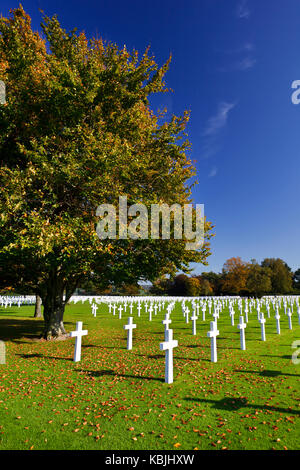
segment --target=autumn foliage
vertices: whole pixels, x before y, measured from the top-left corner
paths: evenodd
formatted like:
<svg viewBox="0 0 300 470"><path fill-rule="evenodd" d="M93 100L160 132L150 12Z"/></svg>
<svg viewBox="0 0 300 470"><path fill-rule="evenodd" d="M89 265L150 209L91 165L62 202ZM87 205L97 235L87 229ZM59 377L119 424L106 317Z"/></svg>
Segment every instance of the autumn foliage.
<svg viewBox="0 0 300 470"><path fill-rule="evenodd" d="M113 285L133 285L139 280L153 280L166 271L187 270L191 261L204 263L210 252L209 241L212 225L205 221L205 243L198 252L185 250L185 240L99 240L95 230L97 222L96 209L99 204L109 203L118 206L118 196L127 196L129 205L142 202L148 208L155 203L191 203L190 177L196 173L188 156L190 144L184 133L189 117L188 111L181 116L173 116L168 123L163 113L155 114L148 103L150 94L167 92L164 77L170 64L170 58L159 68L148 48L143 54L97 39L88 39L84 33L64 30L56 17L43 17L41 33L32 31L30 18L21 7L11 10L9 18L0 17L0 79L6 83L6 106L0 106L0 183L2 188L0 198L0 287L28 288L43 299L46 339L64 333L63 316L65 305L77 286L92 278L97 285L107 289Z"/></svg>

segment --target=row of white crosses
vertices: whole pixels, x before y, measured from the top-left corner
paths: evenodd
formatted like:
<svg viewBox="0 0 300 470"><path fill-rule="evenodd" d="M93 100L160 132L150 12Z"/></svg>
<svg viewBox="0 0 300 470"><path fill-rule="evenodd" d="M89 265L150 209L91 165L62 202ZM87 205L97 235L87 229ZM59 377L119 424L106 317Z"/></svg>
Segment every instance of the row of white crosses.
<svg viewBox="0 0 300 470"><path fill-rule="evenodd" d="M175 301L168 303L166 316L162 322L165 327L165 341L160 344L160 349L166 351L165 362L165 382L169 384L173 382L173 349L178 346L178 341L173 339L173 331L169 327L171 321L170 314L174 307ZM211 340L211 362L217 362L217 337L219 334L217 327L217 321L219 317L219 312L227 303L227 299L223 302L215 302L213 315L214 321L210 322L210 331L206 334ZM74 357L75 362L79 361L81 356L81 338L89 332L82 330L82 322L77 322L76 331L71 333L70 336L76 337ZM128 325L124 325L124 329L127 330L127 349L131 351L132 347L133 329L137 328L133 321L133 317L128 317ZM240 314L240 321L237 327L240 331L240 343L242 351L246 349L245 332L248 319L244 323L244 318ZM261 325L261 335L262 341L266 341L265 328L266 321L262 312L260 312L261 302L257 300L256 305L258 318ZM192 300L192 306L193 312L191 318L193 325L193 335L196 335L196 322L198 318L196 311L199 312L199 304ZM182 310L187 322L189 321L189 317L190 309L185 306L185 299L182 302ZM150 306L145 303L145 308L149 314L149 320L151 321L153 310L157 311L150 301ZM277 333L280 333L279 313L278 306L279 302L273 305L276 309ZM229 306L230 314L232 318L232 323L234 326L234 310L232 305L236 301L229 300ZM292 313L289 308L286 313L289 319L289 328L292 329L292 324L291 319ZM298 297L296 301L298 318L300 318L299 300ZM242 301L239 299L238 306L241 314L243 308ZM96 317L97 305L93 304L91 309ZM248 303L246 298L245 303L245 314L248 315ZM206 303L202 302L202 310L205 317ZM119 318L121 318L121 313L123 309L122 304L119 305ZM249 305L250 312L254 303L250 300ZM266 308L269 316L269 302L266 302ZM208 302L209 309L211 314L212 303ZM132 314L132 302L129 307ZM139 301L138 306L142 304ZM127 309L125 304L124 309Z"/></svg>
<svg viewBox="0 0 300 470"><path fill-rule="evenodd" d="M219 317L219 312L223 307L229 303L229 308L232 326L234 326L234 318L235 312L233 306L237 302L241 315L243 312L243 300L245 304L244 310L246 323L248 323L248 310L251 314L252 307L256 305L258 322L260 319L260 313L261 305L265 303L269 319L270 317L270 309L269 300L263 301L265 300L244 299L237 298L233 299L223 299L220 302L218 299L214 299L214 303L211 299L207 300L202 300L198 303L192 298L193 317L194 315L194 310L197 309L197 317L201 306L203 314L202 317L204 321L205 319L206 304L207 306L208 304L210 312L213 302L214 304L214 311L213 316L215 322ZM148 311L149 317L149 321L152 321L153 315L157 315L157 310L161 311L161 300L159 304L155 304L153 309L153 301L151 297L150 306L148 305L148 301L145 301L145 310ZM189 323L190 317L189 318L190 310L185 304L186 298L182 300L182 309L186 322ZM119 314L119 318L122 318L123 307L121 303L118 308ZM138 316L140 316L141 306L141 301L139 298L137 308L138 312ZM300 322L300 316L299 301L296 297L296 302L298 310L299 324ZM133 299L131 299L129 306L130 314L132 314L133 306ZM193 319L193 333L195 329L195 319ZM109 306L109 311L111 312L112 305L110 301ZM115 314L116 305L114 303L113 308ZM126 311L126 301L124 304L124 311Z"/></svg>
<svg viewBox="0 0 300 470"><path fill-rule="evenodd" d="M256 303L254 299L245 299L245 320L248 324L248 309L251 313L251 307L256 305L258 321L259 321L261 325L262 338L265 342L265 319L261 317L260 309L263 301L256 299ZM192 318L189 317L190 309L185 304L186 298L181 301L183 314L187 324L191 319L193 324L193 330L192 334L196 336L196 322L198 318L196 311L199 312L200 305L193 298L192 303L193 313ZM243 299L229 299L229 308L232 326L234 326L234 318L235 312L233 306L237 301L240 314L242 314L243 307ZM214 304L214 310L213 317L216 324L219 317L219 310L228 303L228 299L226 299L221 302L215 299ZM157 310L161 308L161 304L155 304L153 309L153 302L150 301L150 307L146 301L145 304L145 310L148 311L149 317L149 321L152 321L152 313L157 314ZM204 301L200 301L202 308L203 316L203 320L205 320L205 315L206 305L208 304L211 313L212 302L210 299L208 302ZM275 317L277 324L277 332L280 333L280 326L279 321L280 317L278 313L278 304L276 304L277 312ZM174 307L174 301L168 305L167 310L169 314ZM122 317L123 307L121 303L118 308L120 320ZM298 301L298 297L296 300L298 311L299 324L300 322L300 310ZM269 318L270 316L269 301L265 302ZM139 299L138 304L138 316L140 316L141 307L141 303ZM291 319L289 309L287 313L289 320L289 327L292 328L291 323ZM133 302L132 299L130 305L129 303L130 314L132 314L133 306ZM115 313L116 305L109 304L109 312L113 307ZM126 310L127 302L125 301L124 306L124 310ZM96 306L94 305L91 307L96 311Z"/></svg>
<svg viewBox="0 0 300 470"><path fill-rule="evenodd" d="M23 296L19 296L13 295L15 296L0 296L0 305L5 308L10 307L13 305L18 305L18 307L21 307L21 305L31 305L35 304L36 297L34 296L27 296L21 295Z"/></svg>

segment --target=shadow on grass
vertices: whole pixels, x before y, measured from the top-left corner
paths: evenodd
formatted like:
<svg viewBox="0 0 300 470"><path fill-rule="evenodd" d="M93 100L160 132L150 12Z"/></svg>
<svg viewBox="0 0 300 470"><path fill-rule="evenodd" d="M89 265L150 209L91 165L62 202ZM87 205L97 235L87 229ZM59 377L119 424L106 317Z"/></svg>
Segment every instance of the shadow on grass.
<svg viewBox="0 0 300 470"><path fill-rule="evenodd" d="M213 405L212 407L219 410L235 411L244 408L252 408L256 410L260 409L264 411L270 411L291 414L300 415L300 411L295 410L287 408L283 408L272 406L268 406L252 404L248 403L247 399L239 397L224 398L220 400L214 400L191 398L188 397L184 400L194 402L207 403Z"/></svg>
<svg viewBox="0 0 300 470"><path fill-rule="evenodd" d="M40 337L42 333L44 325L44 320L28 319L19 319L21 320L13 319L6 319L8 318L0 320L1 339L5 341L16 341L22 338L34 339Z"/></svg>
<svg viewBox="0 0 300 470"><path fill-rule="evenodd" d="M278 358L291 360L292 359L291 355L281 355L283 356L277 355L271 355L263 354L259 356L264 357L269 357Z"/></svg>
<svg viewBox="0 0 300 470"><path fill-rule="evenodd" d="M40 338L42 334L44 327L44 319L36 319L32 317L32 319L0 319L0 324L1 340L5 341L20 342L19 339L27 339L31 340ZM69 322L64 322L64 326L72 324Z"/></svg>
<svg viewBox="0 0 300 470"><path fill-rule="evenodd" d="M90 344L92 345L87 344L89 345L83 345L82 343L82 348L93 348L104 349L104 350L108 349L112 349L116 350L118 349L117 346L111 346L95 345Z"/></svg>
<svg viewBox="0 0 300 470"><path fill-rule="evenodd" d="M116 378L120 377L121 378L131 378L136 379L149 380L161 382L164 382L164 379L156 377L152 377L139 375L121 374L117 373L113 370L101 370L97 371L97 370L93 371L89 370L82 370L78 369L75 371L82 373L88 374L89 376L97 378L97 377L108 376L113 376Z"/></svg>
<svg viewBox="0 0 300 470"><path fill-rule="evenodd" d="M195 358L188 357L184 357L176 356L174 353L174 360L180 360L191 361L195 361L199 363L204 362L202 361L207 362L212 362L208 359L202 358L201 357Z"/></svg>
<svg viewBox="0 0 300 470"><path fill-rule="evenodd" d="M145 357L149 359L164 359L164 355L162 354L149 355L147 354L137 354L141 357Z"/></svg>
<svg viewBox="0 0 300 470"><path fill-rule="evenodd" d="M35 353L31 354L16 354L19 356L25 359L35 358L39 358L51 360L56 359L54 360L72 361L73 361L73 359L68 357L62 357L43 355L38 353Z"/></svg>
<svg viewBox="0 0 300 470"><path fill-rule="evenodd" d="M237 369L233 371L235 372L242 373L257 374L263 377L271 377L286 376L290 376L299 377L299 374L295 374L285 373L280 371L272 370L255 371L253 370L241 370Z"/></svg>

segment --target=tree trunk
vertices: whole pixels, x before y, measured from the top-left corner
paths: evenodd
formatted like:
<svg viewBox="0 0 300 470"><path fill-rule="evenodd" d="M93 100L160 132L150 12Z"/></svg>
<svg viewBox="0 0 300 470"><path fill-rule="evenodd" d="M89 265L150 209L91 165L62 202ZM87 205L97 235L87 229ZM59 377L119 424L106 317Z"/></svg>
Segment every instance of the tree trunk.
<svg viewBox="0 0 300 470"><path fill-rule="evenodd" d="M42 300L44 308L43 310L44 322L44 327L43 338L50 340L66 334L63 322L63 317L66 305L77 286L81 278L80 276L72 278L69 282L66 282L62 275L58 276L56 271L53 271L49 277L48 283L44 285L41 291ZM65 292L65 298L63 297Z"/></svg>
<svg viewBox="0 0 300 470"><path fill-rule="evenodd" d="M43 336L45 339L50 340L66 334L63 322L63 318L65 307L65 303L63 297L63 289L59 286L53 286L53 285L48 288L46 296L43 300L44 310L44 320L45 324Z"/></svg>
<svg viewBox="0 0 300 470"><path fill-rule="evenodd" d="M42 313L41 309L42 301L41 297L38 295L36 295L36 300L35 307L34 318L42 318Z"/></svg>

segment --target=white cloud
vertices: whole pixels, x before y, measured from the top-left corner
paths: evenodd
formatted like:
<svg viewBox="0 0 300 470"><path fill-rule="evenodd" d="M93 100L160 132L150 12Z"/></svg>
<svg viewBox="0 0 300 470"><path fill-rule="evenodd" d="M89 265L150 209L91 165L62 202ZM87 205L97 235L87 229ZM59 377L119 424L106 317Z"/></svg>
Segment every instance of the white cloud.
<svg viewBox="0 0 300 470"><path fill-rule="evenodd" d="M203 134L203 136L212 136L216 134L226 125L228 118L229 112L235 107L234 103L221 102L219 105L217 113L208 120L208 124Z"/></svg>
<svg viewBox="0 0 300 470"><path fill-rule="evenodd" d="M253 68L256 63L256 59L249 57L247 57L245 58L236 64L236 68L239 70L248 70L252 68Z"/></svg>
<svg viewBox="0 0 300 470"><path fill-rule="evenodd" d="M221 150L221 146L219 140L219 134L226 125L228 120L229 115L230 111L237 105L235 103L223 102L219 102L218 109L215 115L208 119L207 125L202 135L204 138L203 145L202 158L205 159L209 158L213 156ZM217 169L210 171L210 178L216 175Z"/></svg>
<svg viewBox="0 0 300 470"><path fill-rule="evenodd" d="M208 176L210 178L216 176L218 170L216 166L213 166Z"/></svg>
<svg viewBox="0 0 300 470"><path fill-rule="evenodd" d="M254 44L249 42L244 45L244 49L248 51L252 51L254 48Z"/></svg>
<svg viewBox="0 0 300 470"><path fill-rule="evenodd" d="M248 3L247 0L242 0L237 4L236 14L238 18L245 19L249 18L250 14L250 11L248 7Z"/></svg>

